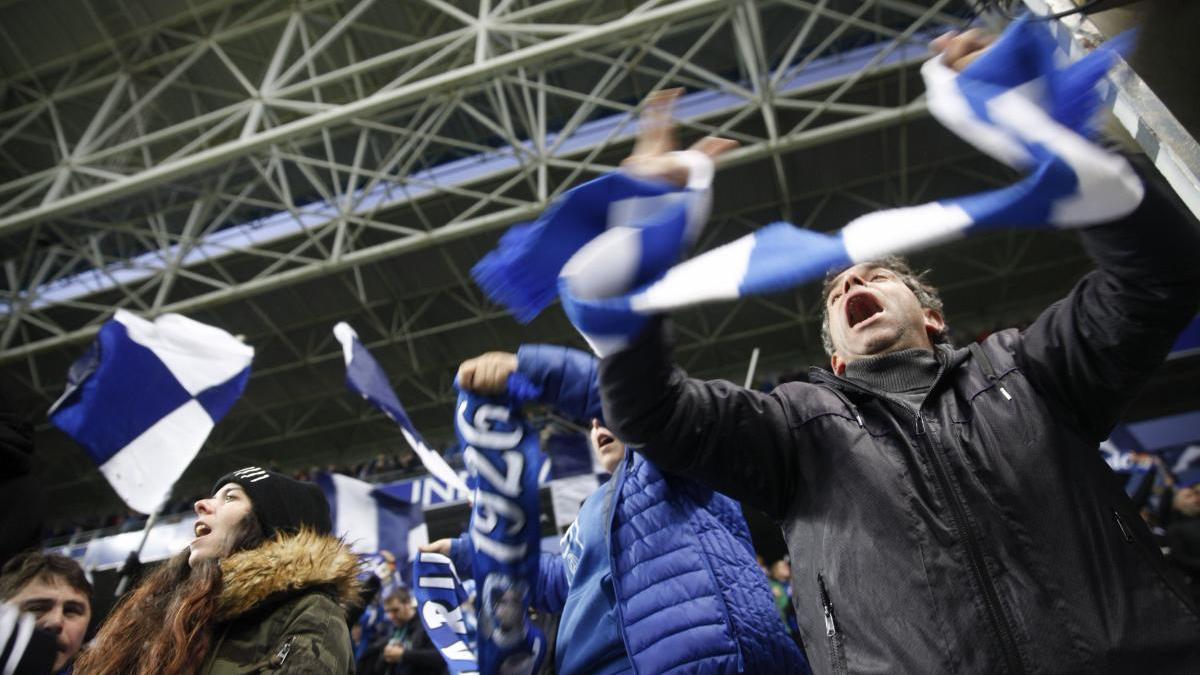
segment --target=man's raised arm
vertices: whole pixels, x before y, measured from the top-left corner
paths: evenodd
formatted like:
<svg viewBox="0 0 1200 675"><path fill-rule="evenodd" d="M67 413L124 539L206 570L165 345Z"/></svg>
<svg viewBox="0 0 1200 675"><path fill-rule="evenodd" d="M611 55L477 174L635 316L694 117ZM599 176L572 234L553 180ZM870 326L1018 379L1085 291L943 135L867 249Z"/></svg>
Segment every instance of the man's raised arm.
<svg viewBox="0 0 1200 675"><path fill-rule="evenodd" d="M690 378L672 364L660 321L655 320L629 348L601 360L600 382L605 421L619 438L665 470L689 476L733 498L754 505L773 517L782 518L800 481L800 455L794 441L792 424L778 393L765 394L724 381L706 381Z"/></svg>
<svg viewBox="0 0 1200 675"><path fill-rule="evenodd" d="M1114 223L1081 229L1082 241L1098 268L1082 279L1066 298L1049 307L1023 334L1015 350L1017 363L1036 386L1063 405L1075 418L1081 429L1097 442L1106 438L1126 407L1162 361L1183 328L1195 316L1200 299L1200 225L1150 165L1143 162L1140 173L1146 178L1146 195L1140 206L1130 215Z"/></svg>

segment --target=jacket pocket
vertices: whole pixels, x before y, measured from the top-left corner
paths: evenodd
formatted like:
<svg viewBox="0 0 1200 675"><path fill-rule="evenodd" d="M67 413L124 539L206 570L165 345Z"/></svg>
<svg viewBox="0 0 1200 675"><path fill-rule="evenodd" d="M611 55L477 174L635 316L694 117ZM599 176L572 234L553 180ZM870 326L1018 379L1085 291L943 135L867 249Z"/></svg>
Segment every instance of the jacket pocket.
<svg viewBox="0 0 1200 675"><path fill-rule="evenodd" d="M1180 584L1180 580L1175 578L1165 567L1165 562L1157 552L1135 535L1131 526L1117 508L1110 508L1115 524L1127 546L1134 550L1135 554L1148 569L1149 580L1161 586L1161 590L1174 597L1194 625L1200 622L1200 617L1188 589Z"/></svg>
<svg viewBox="0 0 1200 675"><path fill-rule="evenodd" d="M835 609L827 589L823 575L818 573L817 578L825 623L827 643L830 655L831 670L834 675L846 675L848 671L845 653L844 638L837 625Z"/></svg>

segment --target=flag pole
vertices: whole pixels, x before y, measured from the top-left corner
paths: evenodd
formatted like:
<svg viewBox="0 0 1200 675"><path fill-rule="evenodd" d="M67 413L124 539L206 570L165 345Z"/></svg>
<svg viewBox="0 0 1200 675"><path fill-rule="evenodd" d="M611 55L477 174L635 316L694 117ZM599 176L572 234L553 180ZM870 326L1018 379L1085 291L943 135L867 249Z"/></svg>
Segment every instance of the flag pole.
<svg viewBox="0 0 1200 675"><path fill-rule="evenodd" d="M752 352L750 361L744 384L744 388L750 388L756 371L760 352L759 348L755 347Z"/></svg>
<svg viewBox="0 0 1200 675"><path fill-rule="evenodd" d="M128 587L130 580L135 574L135 568L140 566L140 555L146 545L150 533L170 499L173 488L149 516L143 529L141 539L136 549L130 552L121 570L121 576L114 594L118 598L122 596Z"/></svg>

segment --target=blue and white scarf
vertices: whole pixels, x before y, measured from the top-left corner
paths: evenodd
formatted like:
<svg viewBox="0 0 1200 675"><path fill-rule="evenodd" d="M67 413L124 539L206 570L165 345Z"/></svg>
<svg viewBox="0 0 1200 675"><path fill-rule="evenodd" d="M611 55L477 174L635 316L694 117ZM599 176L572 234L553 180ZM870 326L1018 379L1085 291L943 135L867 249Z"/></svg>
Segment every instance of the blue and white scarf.
<svg viewBox="0 0 1200 675"><path fill-rule="evenodd" d="M542 458L537 435L522 417L519 401L481 396L460 391L455 413L455 429L464 447L470 483L474 491L468 541L474 550L472 565L477 594L478 627L474 655L469 648L471 634L459 611L466 595L448 557L422 552L414 563L415 590L426 629L454 672L469 672L474 662L482 673L522 674L536 672L546 652L546 641L540 630L529 621L528 612L537 575L540 550L538 488L538 474ZM425 611L432 612L433 621L426 620Z"/></svg>
<svg viewBox="0 0 1200 675"><path fill-rule="evenodd" d="M530 673L536 671L546 651L545 636L529 621L528 612L537 575L540 550L538 484L541 454L537 435L525 421L516 401L460 392L455 412L455 429L462 443L474 497L469 533L474 553L472 566L477 592L479 666L484 673Z"/></svg>
<svg viewBox="0 0 1200 675"><path fill-rule="evenodd" d="M513 228L472 272L490 298L508 307L518 319L528 321L552 301L555 284L568 317L601 357L624 348L652 315L687 306L784 290L824 276L829 271L985 231L1003 228L1078 227L1114 220L1135 210L1143 195L1143 185L1126 161L1090 142L1092 121L1099 104L1098 83L1112 63L1113 49L1103 48L1064 68L1055 64L1055 42L1044 24L1025 20L1014 22L988 52L959 74L935 57L922 67L931 112L945 126L984 153L1022 172L1025 178L1006 188L915 206L878 211L858 218L831 235L778 222L680 264L707 217L709 192L704 171L683 189L638 180L617 172L572 189L536 223ZM679 155L701 165L706 159L697 152Z"/></svg>
<svg viewBox="0 0 1200 675"><path fill-rule="evenodd" d="M466 606L468 598L452 562L448 557L437 553L420 552L413 562L414 594L418 603L417 610L427 634L442 656L452 674L473 675L480 671L476 655L476 633L466 615L473 610Z"/></svg>

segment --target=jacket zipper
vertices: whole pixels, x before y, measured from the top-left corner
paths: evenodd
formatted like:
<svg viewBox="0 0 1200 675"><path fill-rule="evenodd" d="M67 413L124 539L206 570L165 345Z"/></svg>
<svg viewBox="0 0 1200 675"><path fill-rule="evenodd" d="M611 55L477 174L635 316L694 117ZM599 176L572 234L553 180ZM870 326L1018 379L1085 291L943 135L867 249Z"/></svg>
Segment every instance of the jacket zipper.
<svg viewBox="0 0 1200 675"><path fill-rule="evenodd" d="M282 646L270 660L270 667L273 669L281 668L284 664L290 653L295 636L289 636Z"/></svg>
<svg viewBox="0 0 1200 675"><path fill-rule="evenodd" d="M1116 509L1112 509L1113 516L1126 542L1132 543L1135 541L1133 535L1120 514Z"/></svg>
<svg viewBox="0 0 1200 675"><path fill-rule="evenodd" d="M1025 673L1017 648L1000 603L998 594L990 577L986 572L981 546L973 530L969 529L966 508L953 490L950 474L944 463L944 459L933 446L934 442L927 432L924 418L919 410L914 413L905 408L906 412L914 415L919 447L928 455L940 488L950 505L956 527L963 535L972 572L983 591L989 621L998 637L1007 668L1012 673ZM844 386L882 401L888 401L871 390L814 368L812 380L827 384L833 391ZM937 387L946 371L944 363L930 388L930 393ZM991 370L990 360L985 355L983 359L986 372L990 379L998 384ZM1007 400L1013 400L1006 390L1002 392Z"/></svg>
<svg viewBox="0 0 1200 675"><path fill-rule="evenodd" d="M830 650L832 672L836 675L845 675L848 671L844 650L844 640L842 635L838 630L833 606L822 574L818 573L817 577L825 624L827 638Z"/></svg>
<svg viewBox="0 0 1200 675"><path fill-rule="evenodd" d="M950 506L957 530L962 533L972 573L981 589L989 620L998 637L1007 670L1011 673L1023 673L1024 669L1000 602L998 593L990 576L986 570L982 549L977 536L969 524L966 508L953 490L949 471L941 454L937 452L923 416L919 412L915 414L917 435L922 448L929 457L940 486Z"/></svg>

